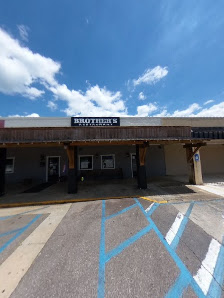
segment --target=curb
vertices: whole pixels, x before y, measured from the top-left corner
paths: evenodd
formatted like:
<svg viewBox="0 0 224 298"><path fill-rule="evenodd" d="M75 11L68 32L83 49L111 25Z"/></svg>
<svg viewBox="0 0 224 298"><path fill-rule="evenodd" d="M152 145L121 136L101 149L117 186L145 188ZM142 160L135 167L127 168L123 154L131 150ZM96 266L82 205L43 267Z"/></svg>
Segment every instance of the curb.
<svg viewBox="0 0 224 298"><path fill-rule="evenodd" d="M46 201L30 202L18 203L0 204L0 209L3 208L23 207L27 206L44 205L62 204L71 203L82 202L95 201L102 200L117 199L134 198L138 198L146 200L152 202L159 203L167 203L167 201L159 201L152 199L144 197L138 196L120 196L118 197L112 197L94 198L75 199L56 200Z"/></svg>

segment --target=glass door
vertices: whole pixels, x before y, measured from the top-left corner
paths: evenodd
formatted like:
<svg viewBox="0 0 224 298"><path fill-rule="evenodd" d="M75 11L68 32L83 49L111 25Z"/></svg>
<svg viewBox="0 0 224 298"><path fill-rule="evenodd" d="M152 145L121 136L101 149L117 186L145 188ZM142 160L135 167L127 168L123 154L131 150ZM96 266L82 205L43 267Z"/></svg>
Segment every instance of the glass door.
<svg viewBox="0 0 224 298"><path fill-rule="evenodd" d="M48 177L48 182L53 182L58 181L60 170L60 157L48 157L48 174L47 179Z"/></svg>
<svg viewBox="0 0 224 298"><path fill-rule="evenodd" d="M136 177L137 175L137 166L136 159L136 155L137 154L133 153L131 155L131 163L132 177Z"/></svg>

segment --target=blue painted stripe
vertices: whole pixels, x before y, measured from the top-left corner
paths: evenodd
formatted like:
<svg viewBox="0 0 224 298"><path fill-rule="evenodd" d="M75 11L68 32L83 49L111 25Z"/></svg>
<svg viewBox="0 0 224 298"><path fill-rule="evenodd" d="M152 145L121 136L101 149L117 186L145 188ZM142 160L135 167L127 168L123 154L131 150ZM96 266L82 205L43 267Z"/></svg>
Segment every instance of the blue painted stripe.
<svg viewBox="0 0 224 298"><path fill-rule="evenodd" d="M103 200L102 203L102 210L101 229L101 238L100 242L99 261L99 268L98 285L98 298L104 298L105 286L105 215L106 211L105 200Z"/></svg>
<svg viewBox="0 0 224 298"><path fill-rule="evenodd" d="M143 213L148 221L152 226L153 229L165 247L168 252L175 262L177 266L180 270L184 277L182 280L185 279L190 280L190 284L192 288L198 296L200 298L205 297L205 296L201 289L193 278L191 274L182 261L176 253L170 246L164 238L162 234L157 227L154 222L148 215L140 203L137 199L135 199Z"/></svg>
<svg viewBox="0 0 224 298"><path fill-rule="evenodd" d="M21 229L21 228L13 230L6 232L5 232L1 234L0 233L0 238L6 236L11 235L11 234L19 232Z"/></svg>
<svg viewBox="0 0 224 298"><path fill-rule="evenodd" d="M224 281L224 236L223 238L222 245L221 245L219 253L216 264L213 275L213 279L209 288L208 295L210 295L212 297L217 297L217 298L221 297L222 292L222 288Z"/></svg>
<svg viewBox="0 0 224 298"><path fill-rule="evenodd" d="M220 199L211 199L204 201L193 201L196 204L203 204L213 202L219 202L224 200L224 197ZM193 200L188 200L190 201L173 202L162 203L164 204L162 205L172 205L185 204L189 204L193 202L191 201Z"/></svg>
<svg viewBox="0 0 224 298"><path fill-rule="evenodd" d="M133 236L128 239L112 250L107 253L106 252L105 261L107 262L112 258L119 254L125 249L139 239L151 230L153 228L150 226L148 226L146 227L137 233Z"/></svg>
<svg viewBox="0 0 224 298"><path fill-rule="evenodd" d="M190 214L191 214L194 204L193 202L192 202L189 207L185 215L184 216L184 217L176 234L171 244L170 244L173 249L176 250L177 247L182 236L188 222Z"/></svg>
<svg viewBox="0 0 224 298"><path fill-rule="evenodd" d="M31 210L24 212L12 215L1 217L0 216L0 220L4 220L17 216L25 214L32 212L34 212L47 208L49 208L49 206L47 206L40 208Z"/></svg>
<svg viewBox="0 0 224 298"><path fill-rule="evenodd" d="M151 216L155 210L159 207L160 204L156 203L154 203L154 204L151 208L147 213L148 216Z"/></svg>
<svg viewBox="0 0 224 298"><path fill-rule="evenodd" d="M132 205L116 213L106 217L106 220L110 219L126 212L137 206L136 202L135 204Z"/></svg>
<svg viewBox="0 0 224 298"><path fill-rule="evenodd" d="M182 297L182 295L184 291L188 286L190 282L189 278L185 278L187 277L183 274L180 274L178 278L176 280L174 284L170 289L168 293L167 293L165 297L168 298L173 298Z"/></svg>
<svg viewBox="0 0 224 298"><path fill-rule="evenodd" d="M20 229L21 230L8 241L1 246L0 249L0 253L1 253L15 240L23 233L35 222L41 217L41 214L38 215L31 220L27 225Z"/></svg>

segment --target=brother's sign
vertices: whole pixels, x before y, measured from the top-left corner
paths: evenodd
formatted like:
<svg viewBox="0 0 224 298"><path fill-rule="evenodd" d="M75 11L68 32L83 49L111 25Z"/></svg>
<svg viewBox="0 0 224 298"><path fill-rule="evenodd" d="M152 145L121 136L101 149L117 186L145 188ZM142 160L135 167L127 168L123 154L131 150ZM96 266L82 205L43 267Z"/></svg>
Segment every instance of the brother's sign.
<svg viewBox="0 0 224 298"><path fill-rule="evenodd" d="M71 126L120 126L120 118L118 117L72 117L71 120Z"/></svg>

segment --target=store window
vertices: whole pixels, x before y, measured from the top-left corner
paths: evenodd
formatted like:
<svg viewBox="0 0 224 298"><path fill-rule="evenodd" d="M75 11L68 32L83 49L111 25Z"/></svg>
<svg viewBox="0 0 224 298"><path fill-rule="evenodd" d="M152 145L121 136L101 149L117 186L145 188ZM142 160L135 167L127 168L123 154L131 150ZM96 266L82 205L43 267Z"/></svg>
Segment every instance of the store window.
<svg viewBox="0 0 224 298"><path fill-rule="evenodd" d="M93 156L79 156L79 169L82 170L92 170L93 168Z"/></svg>
<svg viewBox="0 0 224 298"><path fill-rule="evenodd" d="M9 157L11 158L7 158L6 161L5 173L14 173L14 169L15 159L14 157Z"/></svg>
<svg viewBox="0 0 224 298"><path fill-rule="evenodd" d="M113 155L102 155L101 158L101 169L115 169L115 156Z"/></svg>

